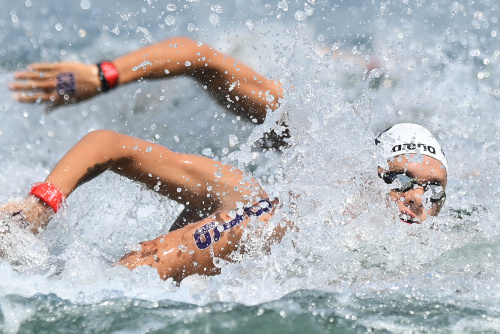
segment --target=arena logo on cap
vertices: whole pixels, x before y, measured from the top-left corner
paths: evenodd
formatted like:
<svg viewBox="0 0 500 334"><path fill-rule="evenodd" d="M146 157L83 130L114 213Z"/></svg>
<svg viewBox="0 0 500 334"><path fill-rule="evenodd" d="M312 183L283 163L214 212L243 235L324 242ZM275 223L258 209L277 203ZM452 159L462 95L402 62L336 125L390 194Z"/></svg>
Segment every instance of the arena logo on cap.
<svg viewBox="0 0 500 334"><path fill-rule="evenodd" d="M418 149L422 149L424 153L425 152L428 152L432 154L436 154L436 149L432 146L421 143L416 144L414 143L406 143L404 144L400 144L393 146L392 151L393 153L399 152L403 150L408 151L413 151Z"/></svg>

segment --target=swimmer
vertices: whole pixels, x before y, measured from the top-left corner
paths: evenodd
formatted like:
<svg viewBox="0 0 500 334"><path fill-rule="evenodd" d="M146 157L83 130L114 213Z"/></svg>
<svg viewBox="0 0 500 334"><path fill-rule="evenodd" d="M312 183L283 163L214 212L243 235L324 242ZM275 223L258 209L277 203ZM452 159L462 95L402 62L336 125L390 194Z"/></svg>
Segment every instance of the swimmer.
<svg viewBox="0 0 500 334"><path fill-rule="evenodd" d="M162 195L184 205L185 209L173 224L169 232L153 240L142 242L140 250L125 255L117 264L133 269L138 266L147 265L156 269L162 279L172 278L178 282L191 274L215 275L219 270L214 263L214 257L231 262L231 255L236 252L244 252L244 246L239 242L249 222L259 221L265 225L276 209L277 200L270 198L256 180L240 170L205 157L174 152L162 146L107 130L97 130L83 137L56 165L44 182L35 184L26 198L11 201L0 208L0 212L5 219L13 219L33 233L40 233L59 210L64 206L65 200L75 189L108 170L140 183ZM278 227L270 237L270 242L280 239L286 228Z"/></svg>
<svg viewBox="0 0 500 334"><path fill-rule="evenodd" d="M216 257L230 262L234 253L244 253L245 247L242 237L249 223L257 220L265 227L277 208L278 200L270 198L258 182L240 170L205 157L174 152L162 146L107 130L98 130L88 134L66 153L43 182L33 185L27 198L12 201L1 207L0 212L7 219L11 218L34 233L40 233L59 210L64 206L65 200L75 189L106 171L110 171L140 183L164 196L184 205L185 209L173 224L169 232L149 241L142 242L140 250L126 254L117 264L132 269L144 265L154 267L162 279L174 278L177 282L192 274L209 275L217 274L220 270L213 261ZM436 216L444 204L448 165L439 143L428 130L417 124L402 123L394 126L378 135L375 141L387 159L387 166L379 167L378 174L390 188L389 197L398 207L400 220L407 224L419 224L425 221L428 215ZM293 223L278 224L268 239L267 245L280 241L287 231L293 228ZM261 230L253 228L248 232L260 234Z"/></svg>

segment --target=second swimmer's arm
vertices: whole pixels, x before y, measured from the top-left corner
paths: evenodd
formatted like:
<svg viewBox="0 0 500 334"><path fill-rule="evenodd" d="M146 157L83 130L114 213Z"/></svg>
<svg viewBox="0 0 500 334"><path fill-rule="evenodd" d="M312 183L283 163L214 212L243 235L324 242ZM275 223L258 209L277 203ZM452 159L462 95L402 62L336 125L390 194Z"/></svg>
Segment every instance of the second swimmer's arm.
<svg viewBox="0 0 500 334"><path fill-rule="evenodd" d="M263 122L268 109L274 109L278 107L278 99L282 97L281 84L265 77L239 61L206 45L187 38L179 37L166 40L130 53L113 61L120 74L119 83L126 83L138 80L142 78L158 78L182 75L190 75L202 83L217 100L224 106L232 106L232 110L247 118L254 119L259 123Z"/></svg>
<svg viewBox="0 0 500 334"><path fill-rule="evenodd" d="M196 79L223 105L244 117L252 119L259 123L264 120L267 110L278 108L278 99L282 97L282 91L279 83L266 78L237 60L207 46L187 38L179 37L166 40L134 51L111 61L118 73L118 86L142 79L165 78L181 75L191 75ZM62 62L53 64L43 63L30 65L27 70L15 73L16 80L8 85L12 90L17 91L16 98L23 102L45 102L54 107L60 105L82 101L98 94L103 89L96 65Z"/></svg>

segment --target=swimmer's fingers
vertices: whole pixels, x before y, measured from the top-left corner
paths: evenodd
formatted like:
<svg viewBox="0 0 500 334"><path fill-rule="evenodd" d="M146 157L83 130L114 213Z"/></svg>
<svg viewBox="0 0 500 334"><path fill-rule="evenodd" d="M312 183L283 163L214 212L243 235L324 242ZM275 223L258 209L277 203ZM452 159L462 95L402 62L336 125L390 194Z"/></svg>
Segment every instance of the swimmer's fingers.
<svg viewBox="0 0 500 334"><path fill-rule="evenodd" d="M14 73L14 81L8 84L10 89L16 91L41 91L48 92L56 89L57 79L56 81L57 74L54 70L54 66L48 66L51 64L34 64L29 67L26 70Z"/></svg>
<svg viewBox="0 0 500 334"><path fill-rule="evenodd" d="M9 89L16 92L13 97L20 102L29 103L49 103L52 105L59 105L63 103L57 93L57 68L56 64L49 64L42 63L38 64L32 64L25 70L14 73L14 81L9 83Z"/></svg>
<svg viewBox="0 0 500 334"><path fill-rule="evenodd" d="M57 73L63 70L63 63L56 63L52 64L48 63L41 63L37 64L32 64L28 66L25 70L16 72L14 74L14 80L34 80L43 81L49 79L53 79L56 77Z"/></svg>
<svg viewBox="0 0 500 334"><path fill-rule="evenodd" d="M53 79L36 80L30 79L25 80L27 81L19 81L13 82L9 84L9 89L16 91L39 91L48 92L56 90L56 81Z"/></svg>
<svg viewBox="0 0 500 334"><path fill-rule="evenodd" d="M101 93L101 82L99 78L97 66L73 62L62 62L60 63L42 63L30 65L26 70L14 73L14 77L15 81L9 84L11 90L22 93L14 95L16 99L21 102L34 103L47 103L47 112L58 106L69 104L85 100Z"/></svg>
<svg viewBox="0 0 500 334"><path fill-rule="evenodd" d="M45 112L49 113L59 106L76 102L76 101L67 95L62 96L55 92L50 93L18 93L14 94L14 98L18 101L24 103L35 103L40 104L45 103Z"/></svg>
<svg viewBox="0 0 500 334"><path fill-rule="evenodd" d="M31 93L33 94L25 93L18 93L14 94L14 97L17 101L25 103L35 103L54 102L61 97L56 93L54 92L52 93Z"/></svg>
<svg viewBox="0 0 500 334"><path fill-rule="evenodd" d="M55 63L36 63L30 64L27 68L27 70L32 71L44 71L48 72L53 71L57 71L59 70L67 64L71 64L72 63L61 62L57 62Z"/></svg>

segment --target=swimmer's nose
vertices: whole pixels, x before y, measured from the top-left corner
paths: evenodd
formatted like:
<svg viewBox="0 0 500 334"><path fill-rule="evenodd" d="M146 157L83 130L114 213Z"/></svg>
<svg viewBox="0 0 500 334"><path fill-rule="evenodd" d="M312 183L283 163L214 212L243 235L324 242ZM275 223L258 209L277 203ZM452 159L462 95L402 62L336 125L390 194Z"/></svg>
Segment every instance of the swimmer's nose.
<svg viewBox="0 0 500 334"><path fill-rule="evenodd" d="M415 189L412 189L402 194L402 197L404 197L404 201L408 204L415 205L413 206L419 207L423 206L423 199L424 191L423 187L419 186Z"/></svg>
<svg viewBox="0 0 500 334"><path fill-rule="evenodd" d="M423 188L419 186L418 188L410 190L404 193L402 193L400 200L402 201L404 205L410 209L418 215L420 215L421 211L424 210L423 200L424 190Z"/></svg>

